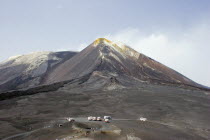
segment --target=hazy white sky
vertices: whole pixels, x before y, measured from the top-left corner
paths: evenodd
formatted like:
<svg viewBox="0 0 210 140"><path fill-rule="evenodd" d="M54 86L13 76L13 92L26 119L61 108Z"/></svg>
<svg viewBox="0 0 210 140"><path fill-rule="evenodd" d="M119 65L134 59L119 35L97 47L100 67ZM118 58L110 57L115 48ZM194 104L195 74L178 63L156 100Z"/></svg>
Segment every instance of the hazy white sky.
<svg viewBox="0 0 210 140"><path fill-rule="evenodd" d="M106 37L111 40L115 40L123 42L140 52L145 54L170 67L199 83L210 86L210 57L208 53L210 52L210 0L99 0L23 0L0 0L0 61L12 56L37 51L55 51L70 50L77 51L84 48L98 37Z"/></svg>

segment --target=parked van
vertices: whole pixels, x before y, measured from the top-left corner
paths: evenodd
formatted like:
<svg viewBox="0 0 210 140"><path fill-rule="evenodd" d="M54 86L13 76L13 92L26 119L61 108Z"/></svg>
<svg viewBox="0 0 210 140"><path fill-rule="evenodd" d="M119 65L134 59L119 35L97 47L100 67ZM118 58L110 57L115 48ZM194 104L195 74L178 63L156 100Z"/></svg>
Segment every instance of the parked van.
<svg viewBox="0 0 210 140"><path fill-rule="evenodd" d="M147 118L141 117L140 116L140 121L147 121Z"/></svg>
<svg viewBox="0 0 210 140"><path fill-rule="evenodd" d="M105 122L108 123L111 121L108 119L104 119Z"/></svg>
<svg viewBox="0 0 210 140"><path fill-rule="evenodd" d="M67 121L72 122L76 120L73 118L67 118Z"/></svg>
<svg viewBox="0 0 210 140"><path fill-rule="evenodd" d="M102 118L101 117L97 117L97 121L102 121Z"/></svg>
<svg viewBox="0 0 210 140"><path fill-rule="evenodd" d="M88 118L88 121L92 121L93 119L92 115L91 117L90 115Z"/></svg>
<svg viewBox="0 0 210 140"><path fill-rule="evenodd" d="M104 116L104 121L106 119L111 120L112 119L111 116Z"/></svg>

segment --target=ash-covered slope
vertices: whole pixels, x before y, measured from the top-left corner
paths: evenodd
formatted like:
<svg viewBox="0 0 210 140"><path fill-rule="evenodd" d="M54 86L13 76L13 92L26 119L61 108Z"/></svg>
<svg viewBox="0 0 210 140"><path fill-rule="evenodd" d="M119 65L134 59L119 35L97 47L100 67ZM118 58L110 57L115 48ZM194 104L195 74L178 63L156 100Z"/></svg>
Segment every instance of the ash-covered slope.
<svg viewBox="0 0 210 140"><path fill-rule="evenodd" d="M73 52L55 52L57 53L49 52L38 52L30 54L12 57L5 61L1 63L0 64L0 92L4 91L20 89L33 87L41 84L47 74L54 68L58 66L62 63L69 59L77 53Z"/></svg>
<svg viewBox="0 0 210 140"><path fill-rule="evenodd" d="M100 82L106 85L114 79L116 79L115 84L124 86L137 85L141 82L155 83L160 84L172 84L185 85L197 87L201 87L201 86L189 79L179 73L156 61L138 52L123 44L115 43L103 38L100 38L96 40L86 48L76 55L51 71L48 75L45 80L45 84L49 84L57 82L69 80L90 74L91 74L90 78L86 81L93 84Z"/></svg>

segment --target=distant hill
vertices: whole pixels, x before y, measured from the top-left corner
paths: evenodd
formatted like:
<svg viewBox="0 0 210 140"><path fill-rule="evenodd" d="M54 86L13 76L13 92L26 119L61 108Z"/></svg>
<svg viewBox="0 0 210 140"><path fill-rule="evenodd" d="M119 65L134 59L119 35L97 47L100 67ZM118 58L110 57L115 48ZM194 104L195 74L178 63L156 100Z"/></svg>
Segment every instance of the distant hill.
<svg viewBox="0 0 210 140"><path fill-rule="evenodd" d="M75 52L36 52L31 54L23 55L12 57L5 61L1 63L0 64L0 92L4 91L20 89L33 87L41 84L45 77L50 71L58 66L62 63L74 56L77 53Z"/></svg>

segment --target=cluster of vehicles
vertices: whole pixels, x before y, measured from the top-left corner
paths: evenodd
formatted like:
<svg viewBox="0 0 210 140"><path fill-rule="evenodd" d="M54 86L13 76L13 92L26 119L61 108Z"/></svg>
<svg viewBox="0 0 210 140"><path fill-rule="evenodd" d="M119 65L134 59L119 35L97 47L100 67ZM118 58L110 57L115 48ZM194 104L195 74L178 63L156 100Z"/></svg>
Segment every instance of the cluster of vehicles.
<svg viewBox="0 0 210 140"><path fill-rule="evenodd" d="M103 122L109 123L112 118L110 117L112 116L105 116L102 118L103 117L98 117L90 116L86 119L88 119L88 121L105 121ZM74 122L76 120L73 118L67 117L66 120L70 122Z"/></svg>
<svg viewBox="0 0 210 140"><path fill-rule="evenodd" d="M89 116L88 119L88 121L103 121L107 123L109 123L111 119L111 116L104 116L103 120L101 117L97 117Z"/></svg>
<svg viewBox="0 0 210 140"><path fill-rule="evenodd" d="M90 116L86 119L88 119L88 121L103 121L107 123L109 123L112 118L111 116L104 116L103 118L101 117ZM66 117L67 121L72 122L76 121L74 120L76 119L68 117L67 119ZM141 121L145 121L143 122L147 121L147 118L142 117L141 116L139 120Z"/></svg>

